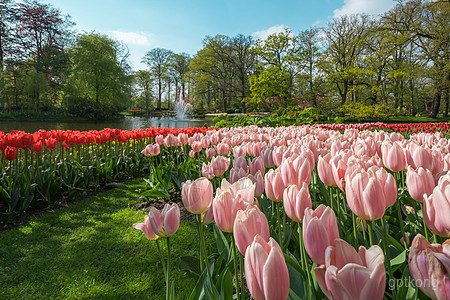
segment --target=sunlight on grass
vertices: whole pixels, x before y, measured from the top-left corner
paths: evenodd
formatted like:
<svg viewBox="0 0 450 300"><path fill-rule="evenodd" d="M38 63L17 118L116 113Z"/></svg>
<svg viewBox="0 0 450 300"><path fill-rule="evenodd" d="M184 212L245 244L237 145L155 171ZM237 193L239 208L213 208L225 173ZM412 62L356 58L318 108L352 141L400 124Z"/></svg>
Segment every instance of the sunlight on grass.
<svg viewBox="0 0 450 300"><path fill-rule="evenodd" d="M143 180L135 180L121 187L82 201L69 207L36 219L20 228L1 234L0 251L0 299L94 298L109 299L163 299L165 295L165 282L155 241L148 241L141 232L132 228L132 224L144 220L145 212L129 208L138 196L137 190L145 188ZM179 264L179 257L185 255L198 256L198 246L196 225L192 222L181 222L179 230L172 238L172 272L177 291L181 298L186 298L196 281L182 271L175 270ZM162 249L166 252L165 241L161 239Z"/></svg>

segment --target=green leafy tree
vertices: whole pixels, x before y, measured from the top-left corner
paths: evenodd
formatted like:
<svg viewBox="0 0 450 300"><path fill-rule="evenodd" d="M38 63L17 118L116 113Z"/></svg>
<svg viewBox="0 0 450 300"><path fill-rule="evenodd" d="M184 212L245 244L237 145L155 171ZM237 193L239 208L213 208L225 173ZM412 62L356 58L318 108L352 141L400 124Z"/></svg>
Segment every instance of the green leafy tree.
<svg viewBox="0 0 450 300"><path fill-rule="evenodd" d="M160 48L154 48L146 53L146 54L142 60L142 62L148 65L152 74L156 80L158 84L158 90L157 109L161 110L162 97L163 89L163 84L164 78L167 74L169 66L170 57L171 57L173 53L171 50Z"/></svg>
<svg viewBox="0 0 450 300"><path fill-rule="evenodd" d="M135 90L137 102L136 104L139 106L144 106L148 110L151 104L153 97L152 89L153 83L150 72L146 70L140 70L135 72L134 76Z"/></svg>
<svg viewBox="0 0 450 300"><path fill-rule="evenodd" d="M80 34L76 45L70 54L72 65L72 73L69 79L68 92L68 105L71 112L92 114L98 118L106 118L120 111L126 107L130 98L129 82L131 77L127 75L124 69L121 65L121 58L117 50L119 49L118 43L104 35L93 33Z"/></svg>

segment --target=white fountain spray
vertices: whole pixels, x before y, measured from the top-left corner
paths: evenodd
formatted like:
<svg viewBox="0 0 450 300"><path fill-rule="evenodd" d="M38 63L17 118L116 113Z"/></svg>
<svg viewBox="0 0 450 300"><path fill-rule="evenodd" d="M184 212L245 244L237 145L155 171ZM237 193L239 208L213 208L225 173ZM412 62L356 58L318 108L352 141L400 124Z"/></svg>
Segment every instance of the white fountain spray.
<svg viewBox="0 0 450 300"><path fill-rule="evenodd" d="M182 95L183 94L181 90L179 92L178 100L176 100L174 106L177 120L186 120L186 113L187 109L190 104L186 103L185 100Z"/></svg>

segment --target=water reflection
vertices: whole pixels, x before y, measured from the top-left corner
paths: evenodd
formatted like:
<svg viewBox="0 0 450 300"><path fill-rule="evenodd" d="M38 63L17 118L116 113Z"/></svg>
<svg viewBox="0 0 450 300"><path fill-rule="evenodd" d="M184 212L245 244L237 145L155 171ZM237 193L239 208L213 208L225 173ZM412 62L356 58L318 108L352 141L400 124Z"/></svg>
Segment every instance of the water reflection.
<svg viewBox="0 0 450 300"><path fill-rule="evenodd" d="M124 119L115 121L98 122L92 121L43 121L0 121L0 131L7 133L11 132L13 130L19 130L31 133L40 130L38 129L53 130L77 130L81 131L94 130L101 130L105 128L117 128L125 130L144 129L151 127L181 128L210 126L214 123L209 120L181 120L166 118L136 117L126 116Z"/></svg>

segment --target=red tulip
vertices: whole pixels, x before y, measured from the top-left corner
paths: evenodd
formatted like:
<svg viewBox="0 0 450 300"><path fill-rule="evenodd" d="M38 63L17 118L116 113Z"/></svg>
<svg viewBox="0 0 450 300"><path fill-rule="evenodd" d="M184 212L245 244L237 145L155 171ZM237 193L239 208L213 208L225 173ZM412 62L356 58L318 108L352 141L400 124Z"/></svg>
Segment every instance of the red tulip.
<svg viewBox="0 0 450 300"><path fill-rule="evenodd" d="M430 244L422 235L418 234L413 240L410 250L408 261L410 272L417 286L429 297L433 299L450 299L450 280L449 276L450 272L450 240L446 240L443 244Z"/></svg>
<svg viewBox="0 0 450 300"><path fill-rule="evenodd" d="M247 249L245 255L245 275L247 286L252 296L256 300L264 300L269 299L278 300L283 300L287 299L289 292L289 275L286 263L281 249L277 242L271 237L267 243L260 235L256 235L252 243Z"/></svg>
<svg viewBox="0 0 450 300"><path fill-rule="evenodd" d="M6 147L4 151L5 159L9 161L15 160L17 158L17 154L18 152L16 147L8 147L10 146Z"/></svg>
<svg viewBox="0 0 450 300"><path fill-rule="evenodd" d="M264 240L268 242L270 237L269 225L266 216L257 207L253 205L248 205L245 210L240 210L237 212L233 227L233 232L237 247L241 254L244 255L247 248L252 242L257 233L261 236Z"/></svg>

